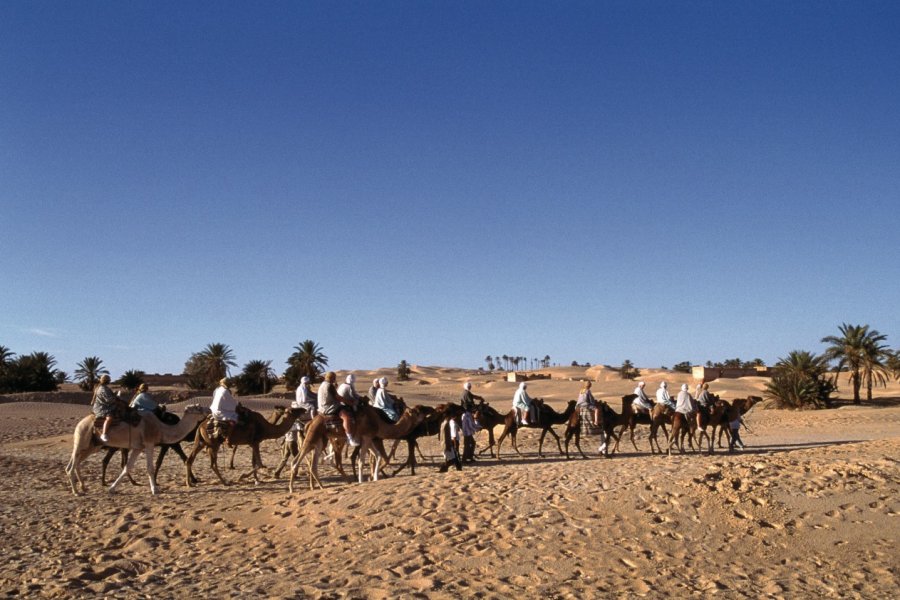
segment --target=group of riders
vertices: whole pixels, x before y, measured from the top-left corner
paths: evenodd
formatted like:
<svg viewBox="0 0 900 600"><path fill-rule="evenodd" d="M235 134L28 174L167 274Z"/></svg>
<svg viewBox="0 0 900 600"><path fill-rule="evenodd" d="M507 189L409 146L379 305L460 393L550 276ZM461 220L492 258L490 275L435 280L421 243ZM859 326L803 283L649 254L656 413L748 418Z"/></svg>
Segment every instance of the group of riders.
<svg viewBox="0 0 900 600"><path fill-rule="evenodd" d="M292 407L306 410L304 418L296 421L287 438L295 441L306 423L319 414L342 426L350 446L359 446L355 428L355 416L365 402L377 409L389 422L398 422L404 408L403 400L388 392L389 380L385 377L375 378L365 397L356 392L356 375L348 374L342 384L336 385L336 372L328 371L316 393L312 391L310 378L303 375L296 390ZM474 418L477 404L485 399L472 393L472 383L466 381L459 401L461 412L447 416L442 426L447 461L442 469L455 465L459 470L462 462L474 461L474 435L481 427ZM107 430L113 420L123 418L128 411L160 414L161 408L149 395L147 385L142 383L130 404L109 389L110 376L102 375L91 405L99 426L103 418L99 439L107 443ZM708 419L715 399L710 393L708 383L698 383L695 397L690 394L688 384L683 384L675 399L670 396L667 383L662 381L655 395L655 403L672 412L681 413L688 422L694 418L700 427L704 418ZM211 405L210 434L226 438L241 418L242 408L231 393L227 378L222 378L214 392ZM604 452L607 441L601 425L602 404L596 400L591 391L591 382L587 380L582 387L576 406L580 412L585 432L598 433L601 439L600 452ZM539 426L540 413L534 400L528 395L526 382L521 382L513 395L512 406L517 426ZM650 416L654 408L654 402L645 391L645 382L641 381L634 390L633 412ZM736 431L740 425L739 421L729 424L737 442L743 446ZM462 456L458 453L462 439Z"/></svg>

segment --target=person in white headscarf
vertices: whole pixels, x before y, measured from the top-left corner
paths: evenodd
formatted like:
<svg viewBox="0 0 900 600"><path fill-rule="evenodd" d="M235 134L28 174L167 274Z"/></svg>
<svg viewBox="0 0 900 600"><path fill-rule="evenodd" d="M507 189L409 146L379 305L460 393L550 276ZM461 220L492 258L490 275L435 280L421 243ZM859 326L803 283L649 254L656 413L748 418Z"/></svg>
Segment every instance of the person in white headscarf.
<svg viewBox="0 0 900 600"><path fill-rule="evenodd" d="M460 397L460 404L465 412L472 413L475 409L476 400L484 403L484 398L472 393L472 384L470 381L466 381L463 386L463 391Z"/></svg>
<svg viewBox="0 0 900 600"><path fill-rule="evenodd" d="M344 382L337 389L337 393L343 402L355 412L357 409L361 400L354 387L355 381L355 377L352 373L347 375Z"/></svg>
<svg viewBox="0 0 900 600"><path fill-rule="evenodd" d="M636 398L632 401L632 406L635 412L643 412L649 414L653 407L653 403L644 390L646 382L640 381L634 391Z"/></svg>
<svg viewBox="0 0 900 600"><path fill-rule="evenodd" d="M675 410L688 418L694 411L694 400L689 391L689 388L687 384L683 384L680 391L677 396L676 406Z"/></svg>
<svg viewBox="0 0 900 600"><path fill-rule="evenodd" d="M210 408L214 419L218 421L226 421L234 423L238 422L237 403L229 389L227 378L222 378L219 385L214 392L213 399Z"/></svg>
<svg viewBox="0 0 900 600"><path fill-rule="evenodd" d="M373 406L381 411L393 422L397 422L400 416L394 402L393 398L387 390L388 380L385 376L379 379L379 385Z"/></svg>
<svg viewBox="0 0 900 600"><path fill-rule="evenodd" d="M291 402L291 407L303 409L306 411L302 419L296 419L292 427L284 437L289 442L298 441L298 437L304 426L304 422L308 421L315 417L317 413L317 399L314 395L310 387L310 380L308 376L303 376L295 392L295 399Z"/></svg>
<svg viewBox="0 0 900 600"><path fill-rule="evenodd" d="M515 392L512 405L516 412L517 421L521 425L528 425L535 421L534 406L533 401L527 393L527 384L523 381Z"/></svg>
<svg viewBox="0 0 900 600"><path fill-rule="evenodd" d="M373 380L372 386L369 389L367 395L369 405L374 404L376 398L377 392L380 386L380 380L381 379L377 378Z"/></svg>
<svg viewBox="0 0 900 600"><path fill-rule="evenodd" d="M662 404L672 410L676 409L675 408L675 404L672 400L667 390L667 383L664 381L662 381L656 393L656 404Z"/></svg>

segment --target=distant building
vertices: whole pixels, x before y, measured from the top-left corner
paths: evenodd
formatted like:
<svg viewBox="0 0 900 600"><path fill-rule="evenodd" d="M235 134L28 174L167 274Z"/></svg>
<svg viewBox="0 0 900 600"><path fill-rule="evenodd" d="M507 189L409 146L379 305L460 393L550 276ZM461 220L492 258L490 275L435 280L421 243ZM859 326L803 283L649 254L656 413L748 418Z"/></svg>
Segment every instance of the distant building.
<svg viewBox="0 0 900 600"><path fill-rule="evenodd" d="M528 375L521 371L509 371L506 376L506 381L511 382L522 382L531 380L548 379L552 378L552 374L534 373Z"/></svg>
<svg viewBox="0 0 900 600"><path fill-rule="evenodd" d="M694 366L692 369L692 375L695 380L702 380L708 382L718 379L729 378L754 377L771 377L774 373L774 368L764 366L744 368L736 367L714 367Z"/></svg>

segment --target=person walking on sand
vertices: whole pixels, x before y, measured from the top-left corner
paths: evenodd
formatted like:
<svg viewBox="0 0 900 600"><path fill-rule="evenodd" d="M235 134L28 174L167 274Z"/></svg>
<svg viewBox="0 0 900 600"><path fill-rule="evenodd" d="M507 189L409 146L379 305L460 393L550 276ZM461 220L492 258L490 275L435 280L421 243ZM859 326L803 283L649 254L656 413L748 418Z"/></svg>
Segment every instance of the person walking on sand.
<svg viewBox="0 0 900 600"><path fill-rule="evenodd" d="M667 390L667 383L664 381L662 381L656 393L656 403L661 404L673 411L675 410L676 406L672 400Z"/></svg>
<svg viewBox="0 0 900 600"><path fill-rule="evenodd" d="M439 468L439 472L447 472L451 465L455 467L457 471L462 471L462 464L459 453L459 442L460 428L457 420L461 411L448 412L441 426L441 434L443 439L445 463Z"/></svg>
<svg viewBox="0 0 900 600"><path fill-rule="evenodd" d="M516 419L520 426L526 426L535 422L534 405L533 401L527 393L527 384L522 381L514 395L513 402L513 408L516 412Z"/></svg>
<svg viewBox="0 0 900 600"><path fill-rule="evenodd" d="M474 437L477 431L477 425L472 411L464 411L460 419L463 438L463 445L462 462L475 462L475 448L476 446Z"/></svg>
<svg viewBox="0 0 900 600"><path fill-rule="evenodd" d="M634 391L636 397L632 402L632 407L635 413L645 413L649 416L653 407L653 403L644 390L645 386L645 381L640 381Z"/></svg>
<svg viewBox="0 0 900 600"><path fill-rule="evenodd" d="M105 374L100 377L98 385L95 389L92 401L92 411L95 416L104 418L100 439L101 442L107 443L109 440L107 436L108 428L114 418L116 419L121 418L127 409L127 404L111 390L108 386L111 380L109 375Z"/></svg>
<svg viewBox="0 0 900 600"><path fill-rule="evenodd" d="M350 408L342 402L335 385L336 375L332 370L325 374L325 379L318 389L317 397L319 413L327 417L331 417L338 416L342 421L349 445L354 446L359 446L359 443L354 436L355 432L353 428L354 424Z"/></svg>

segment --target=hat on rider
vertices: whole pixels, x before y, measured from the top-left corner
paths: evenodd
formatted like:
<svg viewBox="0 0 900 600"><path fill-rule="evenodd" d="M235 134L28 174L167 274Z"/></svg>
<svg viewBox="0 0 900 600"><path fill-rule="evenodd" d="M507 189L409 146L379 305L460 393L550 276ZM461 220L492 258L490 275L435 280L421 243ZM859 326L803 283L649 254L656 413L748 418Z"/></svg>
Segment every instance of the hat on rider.
<svg viewBox="0 0 900 600"><path fill-rule="evenodd" d="M472 386L472 383L468 381L466 381L463 386L465 390L471 390Z"/></svg>
<svg viewBox="0 0 900 600"><path fill-rule="evenodd" d="M302 385L303 384L307 384L311 381L310 380L308 376L303 376L300 381Z"/></svg>
<svg viewBox="0 0 900 600"><path fill-rule="evenodd" d="M683 391L688 391L688 385L686 384L682 384L681 389Z"/></svg>
<svg viewBox="0 0 900 600"><path fill-rule="evenodd" d="M667 388L667 383L664 381L660 383L660 388Z"/></svg>
<svg viewBox="0 0 900 600"><path fill-rule="evenodd" d="M355 382L355 375L351 373L352 374L348 374L345 380L346 384L353 385Z"/></svg>
<svg viewBox="0 0 900 600"><path fill-rule="evenodd" d="M645 387L645 383L644 381L640 381L637 386L642 388Z"/></svg>
<svg viewBox="0 0 900 600"><path fill-rule="evenodd" d="M386 387L388 384L388 379L385 377L381 377L379 380L381 387Z"/></svg>

